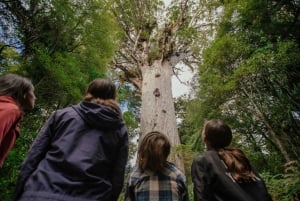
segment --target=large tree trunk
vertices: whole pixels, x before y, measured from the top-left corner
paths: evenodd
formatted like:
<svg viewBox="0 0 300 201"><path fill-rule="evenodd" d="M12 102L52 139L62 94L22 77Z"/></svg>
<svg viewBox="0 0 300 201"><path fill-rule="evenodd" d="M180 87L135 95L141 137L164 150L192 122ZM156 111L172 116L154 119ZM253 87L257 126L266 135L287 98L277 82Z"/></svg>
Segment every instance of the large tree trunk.
<svg viewBox="0 0 300 201"><path fill-rule="evenodd" d="M191 33L191 30L199 30L202 34L204 30L213 30L205 27L213 27L210 23L203 23L202 12L202 6L197 7L198 2L194 2L186 0L174 1L170 7L165 7L162 1L124 0L115 0L113 6L113 12L120 25L120 27L124 32L126 38L123 42L122 47L117 53L114 61L112 67L124 73L119 77L123 80L133 84L141 96L140 131L141 129L140 140L147 133L151 131L159 131L167 135L172 145L172 151L169 160L174 163L184 172L183 160L176 148L180 143L180 139L178 135L173 97L172 96L172 85L171 80L175 65L181 62L191 67L200 61L199 53L203 46L198 44L202 43L197 36ZM195 53L193 47L197 47ZM192 12L196 15L191 16Z"/></svg>
<svg viewBox="0 0 300 201"><path fill-rule="evenodd" d="M180 141L177 128L175 112L174 103L172 93L172 86L171 79L173 74L172 67L170 62L163 62L160 60L155 60L151 66L143 66L142 69L143 82L142 83L142 94L141 117L141 134L140 139L144 138L144 135L151 131L159 131L167 135L170 142L172 146L172 149L169 160L177 165L178 168L184 172L184 167L181 155L178 151L175 151L176 146L180 145Z"/></svg>

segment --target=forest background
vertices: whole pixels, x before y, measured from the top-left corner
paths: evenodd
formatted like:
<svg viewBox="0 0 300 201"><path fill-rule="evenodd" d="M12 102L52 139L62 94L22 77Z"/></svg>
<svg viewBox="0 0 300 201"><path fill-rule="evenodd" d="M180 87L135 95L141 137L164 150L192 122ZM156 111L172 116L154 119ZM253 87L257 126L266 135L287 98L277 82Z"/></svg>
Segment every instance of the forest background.
<svg viewBox="0 0 300 201"><path fill-rule="evenodd" d="M154 100L164 97L159 105L161 113L166 115L158 118L171 117L174 108L176 121L162 128L170 137L184 169L188 180L190 198L193 200L190 166L193 158L204 151L204 147L200 140L200 133L205 120L213 118L223 119L233 128L234 136L233 146L243 149L254 166L263 176L274 201L299 201L300 187L300 49L300 2L296 0L212 0L208 1L186 0L173 0L166 6L163 1L130 0L47 0L0 0L0 74L11 72L29 77L35 85L37 98L35 109L26 115L21 125L21 135L0 172L0 201L11 201L20 166L33 140L51 113L55 110L78 102L82 99L87 83L97 77L107 77L115 81L118 87L118 100L124 110L123 115L130 132L130 138L134 139L149 129L148 125L156 125L160 122L148 123L142 115L149 114L149 119L155 121L155 115L150 112L153 107L147 109L145 100L153 101L149 95L154 95ZM173 99L170 85L172 76L182 72L183 66L189 68L195 75L189 83L191 87L190 93ZM159 91L145 88L145 82L156 83ZM134 157L137 145L134 141L130 146L130 157ZM118 199L123 200L124 191ZM128 164L127 174L132 165Z"/></svg>

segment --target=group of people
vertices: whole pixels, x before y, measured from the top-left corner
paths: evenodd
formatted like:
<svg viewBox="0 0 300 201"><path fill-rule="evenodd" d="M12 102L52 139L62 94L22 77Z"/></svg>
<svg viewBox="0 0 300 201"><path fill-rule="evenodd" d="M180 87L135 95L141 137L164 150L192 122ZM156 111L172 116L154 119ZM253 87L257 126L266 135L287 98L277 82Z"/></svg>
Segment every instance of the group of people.
<svg viewBox="0 0 300 201"><path fill-rule="evenodd" d="M121 111L116 100L117 91L113 81L98 78L89 83L83 100L77 104L53 112L36 137L21 167L16 187L14 201L117 201L124 185L124 178L128 155L128 132L122 117ZM261 176L256 172L243 152L239 149L229 148L232 138L232 132L229 126L219 119L213 119L206 122L203 128L201 137L206 147L206 151L194 159L191 168L194 201L272 201ZM130 173L126 183L125 196L125 201L189 201L189 195L185 175L172 163L168 161L171 147L168 137L159 131L151 131L142 138L139 145L136 165ZM29 79L15 74L6 74L0 77L0 168L20 134L19 124L25 111L33 109L35 102L34 86Z"/></svg>

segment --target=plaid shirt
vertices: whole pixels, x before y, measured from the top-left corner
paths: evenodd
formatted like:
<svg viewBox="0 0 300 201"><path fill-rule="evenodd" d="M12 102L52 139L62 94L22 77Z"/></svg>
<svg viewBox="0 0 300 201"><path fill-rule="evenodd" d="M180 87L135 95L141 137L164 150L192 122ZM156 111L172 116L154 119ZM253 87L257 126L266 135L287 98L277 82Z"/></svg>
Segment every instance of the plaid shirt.
<svg viewBox="0 0 300 201"><path fill-rule="evenodd" d="M168 162L165 169L163 171L157 172L146 171L142 172L138 167L134 168L130 175L127 186L126 190L125 199L127 201L189 201L187 186L185 176L181 173L179 169L176 168L174 164Z"/></svg>

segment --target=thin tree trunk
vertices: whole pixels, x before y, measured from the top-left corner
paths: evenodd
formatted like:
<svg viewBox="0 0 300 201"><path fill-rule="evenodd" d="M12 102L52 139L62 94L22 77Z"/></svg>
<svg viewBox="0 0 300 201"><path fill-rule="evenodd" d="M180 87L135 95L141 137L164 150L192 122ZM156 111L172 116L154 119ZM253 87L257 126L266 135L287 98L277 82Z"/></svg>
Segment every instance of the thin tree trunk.
<svg viewBox="0 0 300 201"><path fill-rule="evenodd" d="M263 123L266 127L268 131L268 132L273 140L273 141L277 146L285 160L288 162L292 161L291 160L289 155L284 145L284 144L279 137L278 138L276 133L272 128L272 127L269 123L269 122L263 113L256 104L253 100L251 94L250 94L245 90L247 89L242 88L242 89L249 99L249 100L254 108L256 115Z"/></svg>

